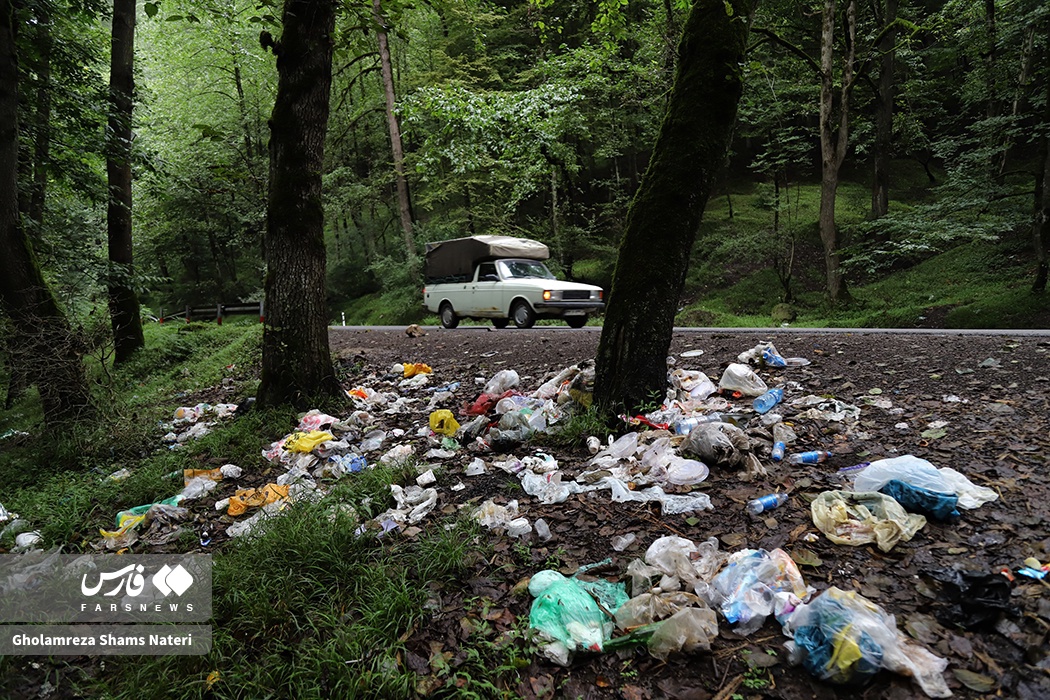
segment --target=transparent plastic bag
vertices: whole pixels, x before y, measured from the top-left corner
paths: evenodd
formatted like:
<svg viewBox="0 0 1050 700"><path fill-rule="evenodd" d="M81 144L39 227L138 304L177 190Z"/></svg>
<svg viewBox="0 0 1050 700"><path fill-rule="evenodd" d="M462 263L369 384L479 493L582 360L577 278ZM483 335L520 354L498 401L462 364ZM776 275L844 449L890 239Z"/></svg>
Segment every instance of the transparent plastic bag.
<svg viewBox="0 0 1050 700"><path fill-rule="evenodd" d="M721 422L699 423L691 430L680 447L681 452L697 455L706 465L721 466L740 466L744 461L744 454L750 450L750 441L744 432L732 424Z"/></svg>
<svg viewBox="0 0 1050 700"><path fill-rule="evenodd" d="M675 369L669 375L671 385L685 394L688 399L701 401L709 397L717 391L717 387L705 373L698 371Z"/></svg>
<svg viewBox="0 0 1050 700"><path fill-rule="evenodd" d="M613 627L611 618L599 606L592 595L575 578L567 578L555 571L545 570L534 575L529 582L529 591L535 598L530 610L530 626L562 644L570 651L581 649L600 652L611 634ZM616 585L605 582L608 586ZM622 598L627 599L624 592Z"/></svg>
<svg viewBox="0 0 1050 700"><path fill-rule="evenodd" d="M715 612L707 607L691 607L681 609L659 625L648 642L650 654L659 659L666 659L671 652L690 652L697 649L710 650L712 640L718 636L718 624Z"/></svg>
<svg viewBox="0 0 1050 700"><path fill-rule="evenodd" d="M511 369L498 371L488 382L483 392L485 394L498 396L518 386L520 382L520 378L517 372Z"/></svg>
<svg viewBox="0 0 1050 700"><path fill-rule="evenodd" d="M834 543L855 546L875 542L882 552L888 552L902 539L908 542L926 523L926 518L921 515L907 513L899 503L889 496L875 492L862 492L828 491L820 494L811 504L812 522Z"/></svg>
<svg viewBox="0 0 1050 700"><path fill-rule="evenodd" d="M913 455L904 455L899 457L874 461L864 469L855 473L853 486L856 491L878 491L890 480L899 480L917 487L937 492L950 492L949 485L937 468L929 462Z"/></svg>
<svg viewBox="0 0 1050 700"><path fill-rule="evenodd" d="M809 672L820 679L839 684L860 685L867 682L882 668L914 678L927 696L940 698L952 696L942 676L948 663L907 638L897 630L894 618L876 604L853 591L847 592L832 586L810 602L799 607L785 624L785 633L794 638L788 643L792 663L802 663Z"/></svg>
<svg viewBox="0 0 1050 700"><path fill-rule="evenodd" d="M731 363L725 369L719 383L719 389L730 392L738 392L745 396L757 397L765 393L769 389L762 379L746 365L737 363Z"/></svg>
<svg viewBox="0 0 1050 700"><path fill-rule="evenodd" d="M735 631L741 634L748 634L758 629L770 614L788 612L809 596L809 591L796 565L787 553L780 549L770 551L744 549L731 555L726 565L712 581L712 587L721 611L729 623L736 624Z"/></svg>

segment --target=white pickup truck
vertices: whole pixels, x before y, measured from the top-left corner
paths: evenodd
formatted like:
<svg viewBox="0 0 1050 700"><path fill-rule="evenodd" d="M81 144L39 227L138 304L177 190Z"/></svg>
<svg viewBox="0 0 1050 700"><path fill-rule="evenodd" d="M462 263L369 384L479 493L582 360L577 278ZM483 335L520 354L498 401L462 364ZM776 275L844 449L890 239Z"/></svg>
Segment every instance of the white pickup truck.
<svg viewBox="0 0 1050 700"><path fill-rule="evenodd" d="M517 328L531 328L537 319L563 319L570 327L579 328L586 324L588 316L604 309L602 288L596 286L557 280L542 262L549 258L549 249L543 244L533 240L504 236L483 235L426 244L426 285L423 291L424 304L429 311L439 314L442 326L454 329L462 318L489 319L496 328L505 328L512 320Z"/></svg>

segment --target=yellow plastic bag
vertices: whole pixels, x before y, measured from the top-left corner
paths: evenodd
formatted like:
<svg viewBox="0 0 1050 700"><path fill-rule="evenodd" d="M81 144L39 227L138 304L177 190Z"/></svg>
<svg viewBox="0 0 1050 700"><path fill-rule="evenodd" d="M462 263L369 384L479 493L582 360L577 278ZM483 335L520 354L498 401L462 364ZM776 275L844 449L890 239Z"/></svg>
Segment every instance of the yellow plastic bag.
<svg viewBox="0 0 1050 700"><path fill-rule="evenodd" d="M193 478L205 478L217 482L222 481L224 478L220 468L209 470L184 469L184 485L188 485Z"/></svg>
<svg viewBox="0 0 1050 700"><path fill-rule="evenodd" d="M907 513L897 501L883 493L867 492L828 491L819 495L811 504L812 521L832 542L854 546L875 542L882 552L888 552L901 540L909 541L926 523L926 518L921 515Z"/></svg>
<svg viewBox="0 0 1050 700"><path fill-rule="evenodd" d="M238 489L233 497L229 499L227 514L231 516L237 516L243 514L250 508L256 508L287 497L289 492L289 485L279 485L271 483L259 488L249 489Z"/></svg>
<svg viewBox="0 0 1050 700"><path fill-rule="evenodd" d="M428 374L432 373L432 368L426 364L422 363L406 363L402 365L404 366L403 375L405 379L419 374Z"/></svg>
<svg viewBox="0 0 1050 700"><path fill-rule="evenodd" d="M284 446L287 451L305 453L309 453L319 445L323 443L334 439L334 435L325 431L311 431L309 432L298 432L294 433L287 438Z"/></svg>
<svg viewBox="0 0 1050 700"><path fill-rule="evenodd" d="M432 412L429 418L429 425L431 430L436 433L450 437L454 436L459 429L460 425L450 410L443 409Z"/></svg>

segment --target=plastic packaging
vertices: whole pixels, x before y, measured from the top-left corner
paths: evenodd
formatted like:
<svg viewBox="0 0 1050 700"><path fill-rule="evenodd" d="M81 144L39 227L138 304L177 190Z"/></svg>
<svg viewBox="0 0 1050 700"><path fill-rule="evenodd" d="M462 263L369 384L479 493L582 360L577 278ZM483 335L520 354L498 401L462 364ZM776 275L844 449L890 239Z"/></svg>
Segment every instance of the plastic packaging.
<svg viewBox="0 0 1050 700"><path fill-rule="evenodd" d="M894 618L876 604L853 591L847 592L832 586L811 602L799 607L785 624L785 633L794 638L788 643L793 663L802 663L809 672L818 678L840 684L859 685L868 681L881 667L914 678L927 696L940 698L952 696L942 676L948 662L911 641L897 630Z"/></svg>
<svg viewBox="0 0 1050 700"><path fill-rule="evenodd" d="M597 603L592 595L575 578L567 578L555 571L546 570L536 573L529 582L529 591L535 598L530 610L530 627L536 629L562 645L569 652L579 649L601 652L613 629L612 619ZM619 583L620 603L626 602L627 595ZM607 586L614 587L618 585L604 582ZM616 610L607 608L608 612L614 614Z"/></svg>
<svg viewBox="0 0 1050 700"><path fill-rule="evenodd" d="M790 464L814 464L824 462L834 454L829 451L808 451L791 455L787 458Z"/></svg>
<svg viewBox="0 0 1050 700"><path fill-rule="evenodd" d="M450 437L455 435L460 428L460 425L450 410L442 409L429 414L429 427L434 433Z"/></svg>
<svg viewBox="0 0 1050 700"><path fill-rule="evenodd" d="M703 423L694 428L680 446L681 452L698 455L705 464L712 466L740 466L744 460L744 454L750 451L750 441L743 431L728 423L717 422L713 423Z"/></svg>
<svg viewBox="0 0 1050 700"><path fill-rule="evenodd" d="M951 520L961 515L957 509L958 497L953 493L941 493L918 487L899 480L891 480L880 488L879 492L894 498L907 511L920 514L939 521Z"/></svg>
<svg viewBox="0 0 1050 700"><path fill-rule="evenodd" d="M741 634L748 634L758 629L769 615L775 613L780 617L789 615L801 601L807 598L810 593L796 565L787 553L780 549L769 551L744 549L731 555L726 565L711 582L716 601L727 621L736 625L735 630Z"/></svg>
<svg viewBox="0 0 1050 700"><path fill-rule="evenodd" d="M717 387L706 374L702 372L681 369L677 369L669 373L669 377L671 385L682 392L684 396L691 400L702 401L717 391Z"/></svg>
<svg viewBox="0 0 1050 700"><path fill-rule="evenodd" d="M488 382L483 392L485 394L498 396L518 386L520 382L520 378L518 374L515 370L510 369L498 371Z"/></svg>
<svg viewBox="0 0 1050 700"><path fill-rule="evenodd" d="M737 392L742 395L756 397L765 393L769 389L761 378L745 364L731 363L725 369L719 383L719 389L728 392Z"/></svg>
<svg viewBox="0 0 1050 700"><path fill-rule="evenodd" d="M718 627L716 613L707 607L688 607L680 610L661 623L654 632L648 643L650 654L659 659L666 659L671 652L691 652L699 649L707 651L711 649L711 641L718 637Z"/></svg>
<svg viewBox="0 0 1050 700"><path fill-rule="evenodd" d="M760 414L765 414L775 406L783 399L784 391L780 388L773 388L763 394L755 399L752 404L755 411Z"/></svg>
<svg viewBox="0 0 1050 700"><path fill-rule="evenodd" d="M534 525L535 533L540 540L545 542L550 540L552 538L552 534L547 523L543 518L540 518L535 521Z"/></svg>
<svg viewBox="0 0 1050 700"><path fill-rule="evenodd" d="M746 506L747 511L752 515L756 515L773 509L782 505L787 501L789 497L787 493L772 493L750 501Z"/></svg>
<svg viewBox="0 0 1050 700"><path fill-rule="evenodd" d="M717 412L701 416L691 416L683 418L673 423L674 433L681 435L687 435L694 428L703 423L722 422L722 415Z"/></svg>
<svg viewBox="0 0 1050 700"><path fill-rule="evenodd" d="M907 513L897 501L886 495L875 492L826 491L811 502L811 511L813 522L833 543L855 546L875 542L882 552L889 552L901 539L908 541L927 523L924 516Z"/></svg>
<svg viewBox="0 0 1050 700"><path fill-rule="evenodd" d="M887 482L896 479L918 487L938 492L950 492L951 490L944 478L934 465L913 455L904 455L899 457L874 461L865 469L856 473L854 477L854 489L858 491L879 491Z"/></svg>

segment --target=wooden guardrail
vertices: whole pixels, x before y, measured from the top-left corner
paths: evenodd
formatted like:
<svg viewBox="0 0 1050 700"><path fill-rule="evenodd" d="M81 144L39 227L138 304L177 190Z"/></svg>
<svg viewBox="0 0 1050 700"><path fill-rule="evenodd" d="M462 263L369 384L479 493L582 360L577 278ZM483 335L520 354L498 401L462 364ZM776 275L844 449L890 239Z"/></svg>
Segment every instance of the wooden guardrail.
<svg viewBox="0 0 1050 700"><path fill-rule="evenodd" d="M218 325L222 324L224 317L231 315L240 315L257 314L261 324L265 321L265 307L263 301L240 304L217 304L211 307L194 307L186 306L183 312L166 315L161 307L158 319L158 323L163 323L167 320L172 319L183 318L187 323L194 319L207 320L214 318Z"/></svg>

